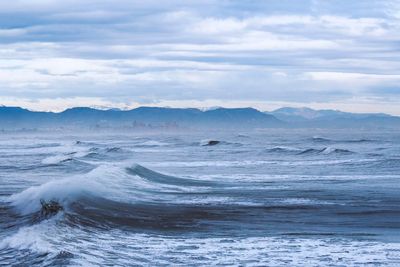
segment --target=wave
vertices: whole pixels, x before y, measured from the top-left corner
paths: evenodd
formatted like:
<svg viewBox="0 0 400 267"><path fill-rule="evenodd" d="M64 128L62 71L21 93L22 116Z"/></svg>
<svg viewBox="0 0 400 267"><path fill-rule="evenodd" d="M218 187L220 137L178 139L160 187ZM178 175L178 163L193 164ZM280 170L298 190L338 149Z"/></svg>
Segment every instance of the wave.
<svg viewBox="0 0 400 267"><path fill-rule="evenodd" d="M295 153L300 151L301 153L302 149L294 147L280 146L276 146L278 147L269 148L265 150L266 152L273 153Z"/></svg>
<svg viewBox="0 0 400 267"><path fill-rule="evenodd" d="M92 158L98 156L104 156L109 153L120 153L124 152L124 149L115 146L113 147L107 147L103 148L97 147L82 147L83 142L77 140L79 147L73 147L69 146L60 151L60 153L46 157L40 162L44 165L58 165L70 161L80 159L88 158Z"/></svg>
<svg viewBox="0 0 400 267"><path fill-rule="evenodd" d="M68 155L54 155L56 156L51 156L44 159L43 159L41 163L44 165L55 165L72 160L73 157L72 157Z"/></svg>
<svg viewBox="0 0 400 267"><path fill-rule="evenodd" d="M337 139L332 139L324 137L316 136L315 136L311 138L311 141L319 143L329 143L333 142L338 143L366 143L377 142L378 140L362 138L358 139L341 139L343 140Z"/></svg>
<svg viewBox="0 0 400 267"><path fill-rule="evenodd" d="M333 141L331 139L318 136L314 136L310 139L314 142L321 142L326 143L324 142L329 142Z"/></svg>
<svg viewBox="0 0 400 267"><path fill-rule="evenodd" d="M40 199L47 201L55 200L64 207L68 207L72 203L84 197L106 198L113 201L133 203L146 201L151 202L168 201L168 199L173 199L175 192L181 194L187 192L193 191L192 187L207 187L216 184L209 181L204 181L165 175L149 169L137 164L129 165L119 165L105 164L99 166L88 173L84 175L74 176L58 180L53 180L39 186L34 186L14 195L10 196L9 200L14 207L23 214L27 214L40 211ZM199 192L202 190L198 188L195 191Z"/></svg>
<svg viewBox="0 0 400 267"><path fill-rule="evenodd" d="M350 150L337 148L327 147L325 147L321 149L313 149L315 148L306 149L297 154L300 155L314 155L318 154L329 155L337 154L338 155L347 155L356 153Z"/></svg>
<svg viewBox="0 0 400 267"><path fill-rule="evenodd" d="M122 148L118 147L109 147L111 148L107 148L106 151L107 153L114 152L121 152L124 150Z"/></svg>
<svg viewBox="0 0 400 267"><path fill-rule="evenodd" d="M29 250L41 253L47 253L51 251L51 247L50 243L43 239L44 234L45 230L44 229L49 227L49 223L43 223L45 224L40 224L29 226L22 227L14 234L10 236L6 237L0 241L0 249L12 248L16 248L19 250L25 250L29 249Z"/></svg>
<svg viewBox="0 0 400 267"><path fill-rule="evenodd" d="M355 152L345 149L335 148L329 147L324 148L321 152L323 154L354 154Z"/></svg>
<svg viewBox="0 0 400 267"><path fill-rule="evenodd" d="M57 201L64 209L60 211L63 222L73 225L82 225L94 227L122 226L157 229L184 229L188 227L192 227L195 220L214 218L216 216L232 216L232 210L242 210L244 214L247 210L261 207L264 203L257 203L249 200L242 194L254 192L242 184L238 186L236 182L201 180L177 177L160 173L137 164L103 164L84 175L78 175L58 180L53 180L39 186L34 186L9 197L8 201L17 212L24 216L36 216L40 213L41 207L40 200L49 201Z"/></svg>
<svg viewBox="0 0 400 267"><path fill-rule="evenodd" d="M93 152L87 151L83 151L79 152L73 152L65 154L61 154L50 156L46 158L45 158L40 162L44 165L57 165L66 162L74 160L74 159L87 157L89 155L93 154Z"/></svg>
<svg viewBox="0 0 400 267"><path fill-rule="evenodd" d="M367 139L353 139L349 140L344 140L340 142L351 143L367 143L376 142L379 140Z"/></svg>
<svg viewBox="0 0 400 267"><path fill-rule="evenodd" d="M191 179L185 178L187 179L170 176L153 171L153 170L149 169L137 164L134 165L134 166L126 168L127 172L131 174L136 175L149 181L161 184L165 184L179 186L210 186L215 184L215 183L207 181L202 181Z"/></svg>
<svg viewBox="0 0 400 267"><path fill-rule="evenodd" d="M112 165L108 164L99 166L85 175L74 176L58 180L53 180L39 186L34 186L11 196L6 200L17 213L23 216L41 217L34 221L39 223L49 218L49 214L42 215L40 201L56 201L63 209L56 214L50 214L50 217L54 215L60 216L65 224L97 227L124 226L157 229L176 228L183 229L187 221L187 226L193 225L193 220L208 216L207 209L212 209L210 203L225 203L225 197L210 197L206 194L211 188L216 189L221 188L219 183L165 175L136 164L131 165Z"/></svg>
<svg viewBox="0 0 400 267"><path fill-rule="evenodd" d="M265 152L270 153L275 153L303 155L333 155L331 154L343 155L354 154L355 152L345 149L329 147L317 148L310 148L304 149L293 147L282 146L278 146L276 147L270 148L265 150Z"/></svg>
<svg viewBox="0 0 400 267"><path fill-rule="evenodd" d="M169 143L163 142L153 140L149 140L141 143L136 144L135 147L161 147L170 145Z"/></svg>

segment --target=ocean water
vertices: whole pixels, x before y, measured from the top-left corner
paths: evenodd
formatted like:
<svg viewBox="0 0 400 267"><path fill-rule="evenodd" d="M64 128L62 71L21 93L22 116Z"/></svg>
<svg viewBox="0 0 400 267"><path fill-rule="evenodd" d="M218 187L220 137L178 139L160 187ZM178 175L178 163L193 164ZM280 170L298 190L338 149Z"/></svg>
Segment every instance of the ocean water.
<svg viewBox="0 0 400 267"><path fill-rule="evenodd" d="M3 133L0 137L0 266L400 266L400 133L393 132L349 131L270 130L248 132L146 133ZM56 214L43 214L39 200L57 201L64 209ZM208 140L219 140L219 145L207 146Z"/></svg>

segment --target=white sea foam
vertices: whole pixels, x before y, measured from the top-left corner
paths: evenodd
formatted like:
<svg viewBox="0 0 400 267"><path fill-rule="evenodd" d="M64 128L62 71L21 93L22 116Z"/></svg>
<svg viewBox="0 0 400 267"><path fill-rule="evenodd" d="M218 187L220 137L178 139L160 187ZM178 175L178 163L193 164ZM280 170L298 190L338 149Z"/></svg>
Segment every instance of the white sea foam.
<svg viewBox="0 0 400 267"><path fill-rule="evenodd" d="M167 143L153 140L149 140L139 144L141 146L168 146L169 144Z"/></svg>
<svg viewBox="0 0 400 267"><path fill-rule="evenodd" d="M92 181L83 177L71 177L58 180L53 180L39 186L33 186L19 193L11 195L8 200L11 202L13 206L23 214L27 214L41 210L40 202L41 198L47 201L51 200L55 200L59 202L64 206L67 206L70 202L75 200L78 197L89 193L100 194L106 190L102 185L94 181Z"/></svg>
<svg viewBox="0 0 400 267"><path fill-rule="evenodd" d="M288 198L284 199L281 199L274 201L279 204L292 205L332 205L337 204L337 203L330 201L319 200L315 199L299 198Z"/></svg>
<svg viewBox="0 0 400 267"><path fill-rule="evenodd" d="M323 149L321 153L324 154L330 154L334 152L335 150L335 148L329 147L325 147L327 148Z"/></svg>
<svg viewBox="0 0 400 267"><path fill-rule="evenodd" d="M378 159L333 159L331 160L295 160L291 161L269 160L257 160L225 161L220 161L216 160L212 161L180 161L178 162L174 161L152 162L146 162L147 165L155 167L213 167L224 167L247 166L272 165L291 166L314 165L331 165L352 163L353 164L357 163L374 162Z"/></svg>
<svg viewBox="0 0 400 267"><path fill-rule="evenodd" d="M27 249L36 252L41 253L52 252L53 249L50 243L46 239L46 237L49 238L53 236L50 229L55 227L52 221L43 221L42 223L30 226L22 227L15 233L11 235L4 238L0 243L0 249L10 248L22 250Z"/></svg>
<svg viewBox="0 0 400 267"><path fill-rule="evenodd" d="M386 243L374 241L359 241L343 238L307 238L293 236L289 238L285 237L208 237L204 238L166 237L162 235L145 234L122 231L117 229L109 231L91 232L92 238L86 238L87 234L84 229L76 228L65 229L63 225L58 227L51 221L32 226L22 228L17 232L0 242L0 248L28 249L41 253L46 252L55 253L59 252L54 248L60 248L80 257L73 257L71 264L77 266L97 266L111 263L115 265L143 265L146 261L158 266L164 265L185 266L189 263L204 266L218 266L222 265L239 266L382 266L400 266L400 243ZM111 262L108 255L114 255ZM67 240L75 240L75 242L67 242Z"/></svg>
<svg viewBox="0 0 400 267"><path fill-rule="evenodd" d="M359 266L374 265L396 266L400 265L400 243L385 243L370 241L355 241L350 239L320 238L251 237L237 238L239 237L225 238L212 237L202 238L168 237L156 235L120 232L118 229L99 235L95 242L81 241L79 249L86 251L81 257L73 259L74 263L84 266L89 264L104 265L109 262L107 257L108 253L119 256L112 261L113 264L126 265L141 265L145 262L150 262L154 265L159 266L165 265L184 266L191 264L203 266L329 266ZM78 249L71 244L64 244L67 250L79 253ZM74 231L74 236L78 239L80 235L78 231ZM101 249L102 253L91 253Z"/></svg>

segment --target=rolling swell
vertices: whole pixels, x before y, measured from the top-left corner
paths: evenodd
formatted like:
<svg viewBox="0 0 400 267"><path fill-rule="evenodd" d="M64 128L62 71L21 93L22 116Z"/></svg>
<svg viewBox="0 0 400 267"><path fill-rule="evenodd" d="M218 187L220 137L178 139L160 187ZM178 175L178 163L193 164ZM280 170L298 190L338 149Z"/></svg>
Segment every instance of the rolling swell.
<svg viewBox="0 0 400 267"><path fill-rule="evenodd" d="M214 182L202 181L190 179L177 178L177 177L165 175L154 171L137 164L133 166L125 169L131 174L136 175L152 182L163 184L166 184L180 186L211 186L216 184Z"/></svg>
<svg viewBox="0 0 400 267"><path fill-rule="evenodd" d="M72 204L65 217L65 223L72 225L88 226L98 228L122 227L125 228L134 228L146 230L158 230L162 231L169 230L187 230L196 226L199 231L200 226L199 221L204 220L213 220L222 219L226 216L214 207L209 207L190 204L156 203L141 202L131 203L127 203L115 201L104 198L96 198L84 197Z"/></svg>

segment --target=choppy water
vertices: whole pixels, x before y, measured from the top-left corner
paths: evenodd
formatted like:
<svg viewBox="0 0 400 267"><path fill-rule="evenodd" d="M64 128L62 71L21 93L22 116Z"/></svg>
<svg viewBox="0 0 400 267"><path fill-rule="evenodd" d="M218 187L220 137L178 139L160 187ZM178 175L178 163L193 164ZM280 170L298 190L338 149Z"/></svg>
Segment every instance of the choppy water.
<svg viewBox="0 0 400 267"><path fill-rule="evenodd" d="M66 266L107 266L186 266L190 265L277 266L400 266L400 133L363 133L292 131L269 131L248 133L146 134L2 134L0 138L0 266ZM46 216L41 213L40 199L58 201L65 209L54 216ZM209 138L222 141L216 146L203 146Z"/></svg>

